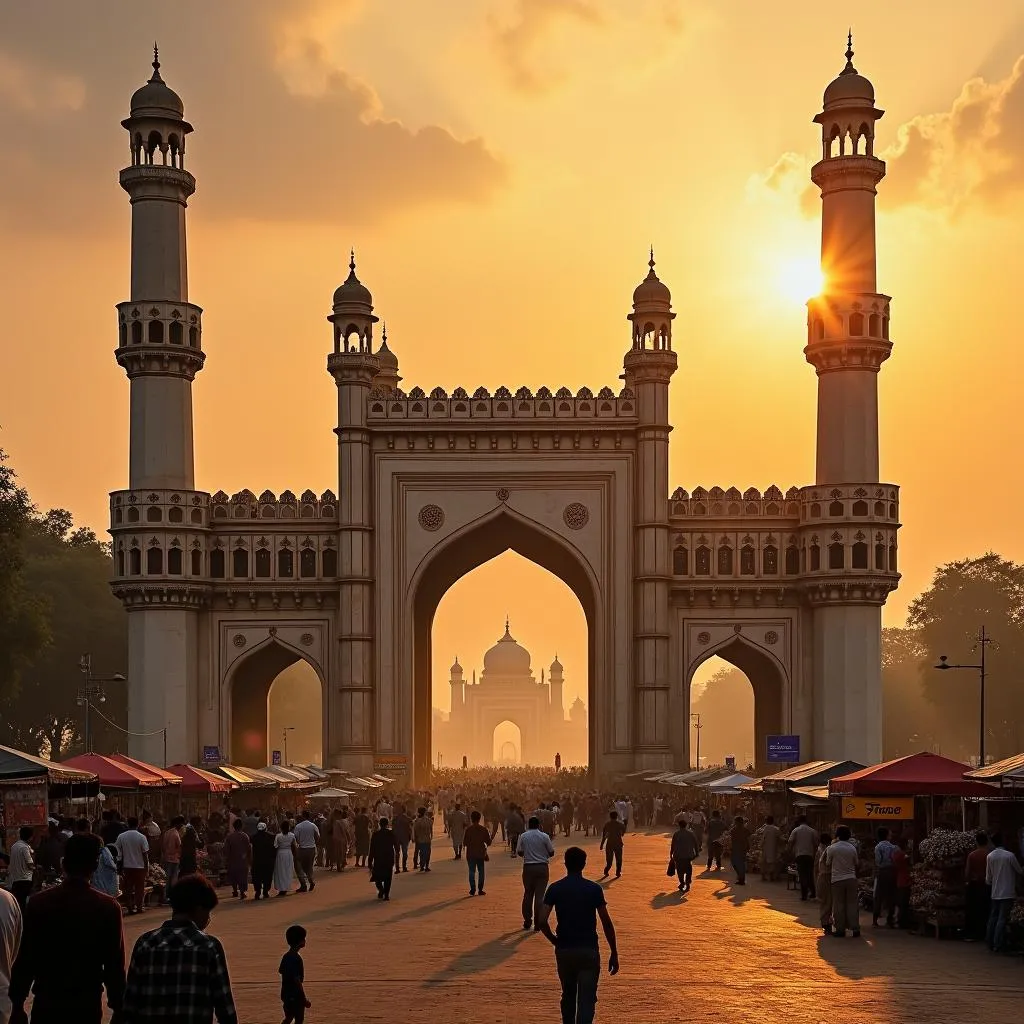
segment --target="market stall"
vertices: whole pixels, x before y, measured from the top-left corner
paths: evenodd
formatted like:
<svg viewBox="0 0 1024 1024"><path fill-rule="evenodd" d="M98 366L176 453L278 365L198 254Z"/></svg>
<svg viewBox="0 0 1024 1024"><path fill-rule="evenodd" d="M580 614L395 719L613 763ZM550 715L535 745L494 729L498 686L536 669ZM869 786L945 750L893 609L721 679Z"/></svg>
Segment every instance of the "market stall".
<svg viewBox="0 0 1024 1024"><path fill-rule="evenodd" d="M90 771L64 765L8 747L0 745L0 846L8 850L18 836L18 830L26 824L38 829L45 827L51 801L60 802L80 797L96 796L99 787L96 774Z"/></svg>
<svg viewBox="0 0 1024 1024"><path fill-rule="evenodd" d="M62 766L89 772L97 777L107 806L116 809L124 816L136 815L171 785L166 778L149 770L96 753L84 753L70 758L62 762Z"/></svg>

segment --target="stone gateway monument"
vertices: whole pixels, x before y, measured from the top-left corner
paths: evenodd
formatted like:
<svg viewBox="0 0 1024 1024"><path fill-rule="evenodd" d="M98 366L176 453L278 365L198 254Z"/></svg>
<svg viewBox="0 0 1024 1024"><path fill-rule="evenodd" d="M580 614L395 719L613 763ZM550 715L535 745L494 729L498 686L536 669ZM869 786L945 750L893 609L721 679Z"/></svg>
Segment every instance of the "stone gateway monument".
<svg viewBox="0 0 1024 1024"><path fill-rule="evenodd" d="M897 582L898 488L879 478L877 374L890 353L890 297L878 292L875 276L875 192L886 167L873 153L877 110L871 83L855 71L849 49L846 66L826 90L819 123L823 153L811 176L821 191L824 292L809 302L805 356L819 378L815 481L802 487L673 489L669 477L669 389L677 366L670 290L656 275L654 253L628 313L620 387L569 389L402 389L398 360L381 335L370 290L357 277L354 255L331 306L327 368L338 389L338 493L200 490L194 478L191 386L206 357L201 310L188 295L185 207L197 184L185 164L192 128L154 58L152 78L133 95L127 120L131 162L119 174L132 208L130 299L118 305L118 361L130 380L129 487L110 496L116 592L129 612L129 721L137 756L162 761L164 729L170 761L196 762L208 745L236 763L267 763L267 691L278 672L301 658L322 681L324 763L363 772L385 765L422 780L431 763L431 623L441 597L459 577L509 548L559 576L578 596L588 623L588 759L598 774L689 765L689 693L694 671L714 654L739 667L754 684L757 756L765 760L768 735L799 735L802 758L881 759L880 609Z"/></svg>

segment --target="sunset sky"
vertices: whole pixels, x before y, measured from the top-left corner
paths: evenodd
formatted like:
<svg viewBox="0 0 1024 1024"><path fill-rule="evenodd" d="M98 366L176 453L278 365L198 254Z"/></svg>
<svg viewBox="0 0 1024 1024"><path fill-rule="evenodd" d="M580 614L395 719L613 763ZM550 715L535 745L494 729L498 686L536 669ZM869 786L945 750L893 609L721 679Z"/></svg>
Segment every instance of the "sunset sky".
<svg viewBox="0 0 1024 1024"><path fill-rule="evenodd" d="M0 18L0 294L5 322L4 372L0 380L0 441L37 504L70 508L79 521L105 531L107 491L127 484L127 380L115 361L115 303L128 298L129 204L116 179L129 154L122 127L131 93L149 77L152 39L159 39L164 79L183 96L197 191L189 211L190 298L203 307L207 364L195 384L197 486L208 490L337 488L335 385L325 371L331 292L344 276L350 244L400 362L405 387L616 386L629 336L625 315L653 242L659 275L673 289L680 368L672 385L672 485L790 487L814 478L815 374L803 358L805 308L818 257L818 202L806 174L820 146L813 118L825 86L842 68L848 22L852 21L857 68L873 81L883 110L876 149L889 163L879 196L879 288L893 298L893 355L880 377L882 477L902 485L901 587L886 608L886 624L898 624L938 563L991 549L1024 559L1021 391L1020 224L1024 206L1024 10L1018 0L760 4L714 0L177 0L42 0L6 6ZM583 615L564 586L508 556L457 584L440 608L435 634L437 702L447 708L447 668L456 652L469 669L501 634L506 612L538 668L560 653L571 701L585 681Z"/></svg>

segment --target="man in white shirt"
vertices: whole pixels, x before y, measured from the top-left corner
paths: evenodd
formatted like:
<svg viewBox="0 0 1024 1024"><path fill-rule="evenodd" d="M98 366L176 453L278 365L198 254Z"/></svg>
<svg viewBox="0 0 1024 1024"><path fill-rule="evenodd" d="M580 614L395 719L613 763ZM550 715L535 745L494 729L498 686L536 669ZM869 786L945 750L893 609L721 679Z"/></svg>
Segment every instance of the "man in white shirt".
<svg viewBox="0 0 1024 1024"><path fill-rule="evenodd" d="M1006 925L1015 900L1018 879L1022 876L1022 869L1013 853L1006 849L1001 834L997 832L991 836L992 849L986 859L986 882L991 888L991 908L986 931L986 941L989 949L995 952L1002 952Z"/></svg>
<svg viewBox="0 0 1024 1024"><path fill-rule="evenodd" d="M520 835L516 847L516 853L523 858L523 878L524 895L522 903L523 923L524 930L540 930L539 921L549 877L548 861L554 856L554 847L550 836L540 829L540 819L535 815L530 817L527 830Z"/></svg>
<svg viewBox="0 0 1024 1024"><path fill-rule="evenodd" d="M8 992L11 975L11 970L19 949L22 933L22 917L21 910L15 897L6 890L0 888L0 1024L7 1024L12 1007Z"/></svg>
<svg viewBox="0 0 1024 1024"><path fill-rule="evenodd" d="M796 826L791 832L789 838L789 846L795 860L799 881L802 901L816 897L814 873L814 857L819 841L819 833L807 823L806 815L799 815Z"/></svg>
<svg viewBox="0 0 1024 1024"><path fill-rule="evenodd" d="M315 885L313 874L317 843L319 836L319 831L308 810L304 810L293 830L298 849L298 855L296 863L296 873L300 883L299 892L313 891Z"/></svg>
<svg viewBox="0 0 1024 1024"><path fill-rule="evenodd" d="M620 796L615 802L614 807L618 815L618 819L622 824L625 829L628 825L629 819L629 805L624 797Z"/></svg>
<svg viewBox="0 0 1024 1024"><path fill-rule="evenodd" d="M123 887L126 908L129 914L140 913L144 908L145 888L148 869L149 840L139 829L139 823L137 817L129 817L127 821L128 829L117 837L114 844L123 869L124 881Z"/></svg>
<svg viewBox="0 0 1024 1024"><path fill-rule="evenodd" d="M850 840L851 834L848 826L842 825L836 829L836 839L829 847L825 854L825 863L830 876L834 923L835 927L833 935L839 938L845 937L846 929L850 928L855 938L860 936L857 870L859 859L857 849Z"/></svg>
<svg viewBox="0 0 1024 1024"><path fill-rule="evenodd" d="M34 831L32 826L22 826L19 831L19 839L12 845L9 857L8 877L9 889L23 912L31 891L36 867L30 842Z"/></svg>

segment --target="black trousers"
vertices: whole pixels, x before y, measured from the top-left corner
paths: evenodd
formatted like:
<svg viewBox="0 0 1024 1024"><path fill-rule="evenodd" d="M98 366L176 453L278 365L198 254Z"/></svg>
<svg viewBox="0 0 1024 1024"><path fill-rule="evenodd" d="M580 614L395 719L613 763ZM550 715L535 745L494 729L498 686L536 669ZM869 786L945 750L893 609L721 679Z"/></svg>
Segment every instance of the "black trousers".
<svg viewBox="0 0 1024 1024"><path fill-rule="evenodd" d="M813 869L814 859L813 855L800 855L795 858L801 894L801 899L813 898L816 896L813 875Z"/></svg>
<svg viewBox="0 0 1024 1024"><path fill-rule="evenodd" d="M261 866L258 868L254 867L252 873L253 882L255 893L257 897L269 897L273 876L273 864L267 867Z"/></svg>
<svg viewBox="0 0 1024 1024"><path fill-rule="evenodd" d="M878 867L873 902L873 920L877 921L884 909L886 913L887 924L892 925L894 921L897 894L896 889L896 871L894 866Z"/></svg>
<svg viewBox="0 0 1024 1024"><path fill-rule="evenodd" d="M692 860L685 859L683 860L676 860L676 868L679 886L680 888L692 886L692 877L693 871Z"/></svg>
<svg viewBox="0 0 1024 1024"><path fill-rule="evenodd" d="M379 878L375 877L374 879L379 895L386 896L390 894L393 878L393 871L388 871L387 874Z"/></svg>
<svg viewBox="0 0 1024 1024"><path fill-rule="evenodd" d="M522 876L524 891L522 906L522 912L524 924L531 924L539 919L549 877L549 868L547 864L524 864Z"/></svg>
<svg viewBox="0 0 1024 1024"><path fill-rule="evenodd" d="M560 1005L562 1024L593 1024L596 1010L597 989L600 972L600 957L597 949L565 949L556 951L556 962L562 993Z"/></svg>
<svg viewBox="0 0 1024 1024"><path fill-rule="evenodd" d="M609 873L614 859L616 870L616 874L621 874L622 867L623 847L619 845L617 846L606 846L606 855L605 874Z"/></svg>

